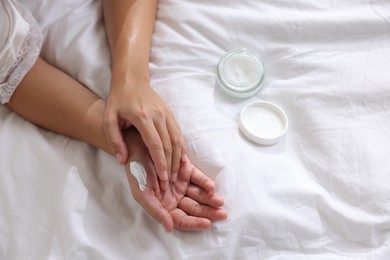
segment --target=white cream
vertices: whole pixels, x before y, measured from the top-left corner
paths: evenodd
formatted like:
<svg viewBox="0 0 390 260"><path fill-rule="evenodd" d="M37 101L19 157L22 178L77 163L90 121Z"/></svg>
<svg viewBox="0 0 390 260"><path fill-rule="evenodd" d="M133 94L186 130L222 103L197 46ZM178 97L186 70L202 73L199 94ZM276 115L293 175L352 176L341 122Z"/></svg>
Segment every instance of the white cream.
<svg viewBox="0 0 390 260"><path fill-rule="evenodd" d="M231 50L221 58L218 64L217 73L217 81L218 85L226 94L235 98L247 98L253 96L259 92L261 88L264 76L264 70L262 61L254 52L245 48Z"/></svg>
<svg viewBox="0 0 390 260"><path fill-rule="evenodd" d="M240 53L230 57L225 61L224 66L224 74L227 80L232 83L239 87L245 87L256 84L259 80L262 73L262 69L258 61L252 57L244 53Z"/></svg>
<svg viewBox="0 0 390 260"><path fill-rule="evenodd" d="M147 173L142 163L141 163L133 161L129 164L131 174L135 177L138 183L139 187L141 191L144 191L146 187Z"/></svg>

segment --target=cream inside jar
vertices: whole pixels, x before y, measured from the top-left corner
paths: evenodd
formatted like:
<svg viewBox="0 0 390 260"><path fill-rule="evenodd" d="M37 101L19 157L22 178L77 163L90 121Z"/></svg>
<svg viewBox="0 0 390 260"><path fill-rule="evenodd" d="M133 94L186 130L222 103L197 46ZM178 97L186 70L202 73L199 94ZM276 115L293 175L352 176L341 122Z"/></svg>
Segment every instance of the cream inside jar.
<svg viewBox="0 0 390 260"><path fill-rule="evenodd" d="M233 97L240 98L247 98L256 94L261 88L264 76L264 68L261 59L253 52L244 48L231 51L222 57L218 65L218 75L217 79L219 87L227 94Z"/></svg>

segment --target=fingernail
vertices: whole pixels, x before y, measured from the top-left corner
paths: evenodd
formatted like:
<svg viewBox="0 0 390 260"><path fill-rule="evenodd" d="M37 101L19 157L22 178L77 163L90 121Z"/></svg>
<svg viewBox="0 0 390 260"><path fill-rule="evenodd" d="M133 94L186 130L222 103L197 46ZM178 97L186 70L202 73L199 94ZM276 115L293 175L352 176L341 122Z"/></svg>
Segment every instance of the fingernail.
<svg viewBox="0 0 390 260"><path fill-rule="evenodd" d="M183 154L181 160L183 161L181 162L185 162L189 159L188 158L186 154Z"/></svg>
<svg viewBox="0 0 390 260"><path fill-rule="evenodd" d="M163 228L164 228L165 232L169 232L165 224L162 224Z"/></svg>
<svg viewBox="0 0 390 260"><path fill-rule="evenodd" d="M164 187L164 189L166 192L169 188L169 181L164 181L164 185L163 183Z"/></svg>
<svg viewBox="0 0 390 260"><path fill-rule="evenodd" d="M172 182L176 182L177 180L178 173L176 172L174 172L171 177L172 181Z"/></svg>
<svg viewBox="0 0 390 260"><path fill-rule="evenodd" d="M168 179L168 174L166 170L162 173L162 180L167 181Z"/></svg>
<svg viewBox="0 0 390 260"><path fill-rule="evenodd" d="M120 164L121 164L122 158L121 154L119 153L118 153L114 156L116 156L117 163Z"/></svg>

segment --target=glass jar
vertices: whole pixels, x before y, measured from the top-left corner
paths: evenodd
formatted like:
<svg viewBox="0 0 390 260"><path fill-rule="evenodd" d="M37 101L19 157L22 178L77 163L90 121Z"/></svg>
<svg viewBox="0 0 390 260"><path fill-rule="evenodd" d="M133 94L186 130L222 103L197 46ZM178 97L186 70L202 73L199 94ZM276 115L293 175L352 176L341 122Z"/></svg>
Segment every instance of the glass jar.
<svg viewBox="0 0 390 260"><path fill-rule="evenodd" d="M236 98L248 98L255 95L260 91L264 77L264 67L260 58L252 51L245 48L233 50L224 55L219 62L217 72L217 78L218 86L227 94Z"/></svg>

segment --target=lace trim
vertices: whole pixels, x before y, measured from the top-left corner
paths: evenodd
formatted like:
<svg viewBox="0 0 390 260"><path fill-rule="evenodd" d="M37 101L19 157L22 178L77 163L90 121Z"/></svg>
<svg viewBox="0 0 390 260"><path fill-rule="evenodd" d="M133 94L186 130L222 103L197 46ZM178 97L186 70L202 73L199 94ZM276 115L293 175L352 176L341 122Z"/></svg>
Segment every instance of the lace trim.
<svg viewBox="0 0 390 260"><path fill-rule="evenodd" d="M0 80L1 84L0 85L0 102L3 104L7 103L11 98L16 88L33 65L36 61L39 55L42 42L42 35L40 31L37 23L28 10L22 7L21 14L26 20L30 24L30 28L28 33L22 43L18 48L18 53L17 58L13 65L9 69L7 73L4 78Z"/></svg>

